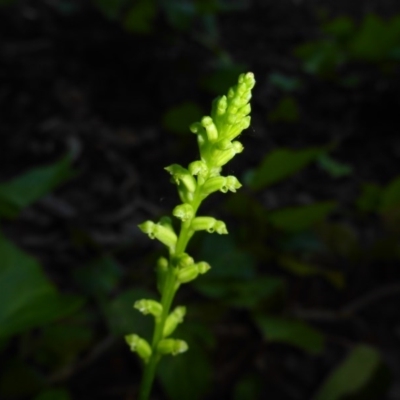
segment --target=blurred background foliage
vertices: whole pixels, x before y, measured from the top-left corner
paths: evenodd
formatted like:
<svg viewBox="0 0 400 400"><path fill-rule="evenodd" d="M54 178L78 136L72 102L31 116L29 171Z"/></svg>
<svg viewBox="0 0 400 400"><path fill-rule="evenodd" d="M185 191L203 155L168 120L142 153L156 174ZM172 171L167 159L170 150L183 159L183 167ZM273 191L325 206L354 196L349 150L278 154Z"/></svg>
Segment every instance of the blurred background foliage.
<svg viewBox="0 0 400 400"><path fill-rule="evenodd" d="M341 1L169 0L0 0L0 101L1 105L0 128L0 399L11 400L135 399L142 366L122 341L123 334L135 332L148 338L152 330L151 321L131 308L137 298L156 298L154 267L162 249L139 232L136 224L170 213L178 198L162 168L174 162L192 162L197 146L187 126L208 112L210 100L233 84L241 72L251 70L256 74L252 126L242 135L246 150L226 172L238 176L244 186L236 195L222 196L206 204L203 212L227 220L230 236L197 235L190 251L213 266L210 272L180 292L176 303L188 305L188 317L177 334L190 343L190 351L180 357L162 360L153 399L230 399L397 400L400 395L400 310L397 304L400 293L400 138L398 134L400 35L400 6L394 1L345 2Z"/></svg>

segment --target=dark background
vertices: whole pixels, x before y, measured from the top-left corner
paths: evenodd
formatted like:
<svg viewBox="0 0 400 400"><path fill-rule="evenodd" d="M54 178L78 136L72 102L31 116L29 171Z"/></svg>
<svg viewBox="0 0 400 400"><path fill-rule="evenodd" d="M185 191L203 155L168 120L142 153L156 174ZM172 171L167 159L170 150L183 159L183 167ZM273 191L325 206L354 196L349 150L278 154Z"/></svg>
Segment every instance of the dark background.
<svg viewBox="0 0 400 400"><path fill-rule="evenodd" d="M294 150L331 145L330 156L338 164L351 167L351 172L332 176L317 163L276 185L251 192L251 186L243 189L245 198L255 200L265 211L335 199L340 206L315 230L328 249L318 256L307 245L294 251L300 259L315 259L328 269L338 270L346 283L342 289L335 288L318 275L280 268L278 261L285 252L285 232L261 229L249 216L233 213L221 195L204 204L204 215L222 215L227 222L236 247L253 255L257 276L271 274L285 280L286 298L268 308L268 313L299 318L322 331L326 339L325 351L312 355L285 339L270 344L262 335L252 317L258 306L234 306L222 296L216 300L197 289L185 289L179 301L194 305L193 325L201 338L199 348L207 354L206 373L199 367L199 376L211 375L200 399L311 399L328 376L360 342L376 348L383 360L379 370L355 395L337 395L331 399L400 399L399 246L399 202L388 212L357 206L365 183L385 187L399 176L400 139L399 132L399 67L395 52L365 58L346 55L345 60L310 73L295 49L306 42L324 39L322 24L344 14L360 25L366 15L375 14L387 21L400 13L400 4L395 1L232 1L140 2L150 9L128 21L127 16L138 1L99 1L49 0L0 2L0 182L6 182L32 169L54 163L69 153L76 175L21 212L17 218L2 218L1 230L10 241L39 260L47 276L60 292L83 296L85 304L79 313L50 323L59 325L75 319L90 337L71 347L74 356L47 356L45 328L39 325L12 335L3 344L0 359L0 399L29 399L52 387L67 391L71 399L135 399L140 378L140 364L121 340L124 328L113 330L107 302L115 301L119 295L133 287L154 292L154 261L163 250L137 229L138 223L167 214L178 202L175 190L163 168L175 162L185 165L197 157L195 136L183 130L192 116L208 114L211 100L234 84L240 72L253 71L257 81L252 100L252 126L240 137L246 149L225 170L243 180L247 172L258 167L269 152L285 147ZM82 286L81 271L106 256L118 265L118 277L111 279L104 298ZM155 385L154 399L186 398L168 388L168 373ZM38 377L36 383L21 389L28 380L9 366L17 362ZM195 102L177 116L168 114L176 105ZM346 229L332 239L329 222ZM214 344L202 345L203 327ZM193 244L194 253L204 247L203 236ZM277 73L289 79L282 84L270 77ZM242 199L237 207L244 209L254 206ZM355 248L345 251L351 239L356 238ZM279 111L279 103L286 98L290 102ZM66 338L59 346L70 346ZM173 386L181 384L175 375Z"/></svg>

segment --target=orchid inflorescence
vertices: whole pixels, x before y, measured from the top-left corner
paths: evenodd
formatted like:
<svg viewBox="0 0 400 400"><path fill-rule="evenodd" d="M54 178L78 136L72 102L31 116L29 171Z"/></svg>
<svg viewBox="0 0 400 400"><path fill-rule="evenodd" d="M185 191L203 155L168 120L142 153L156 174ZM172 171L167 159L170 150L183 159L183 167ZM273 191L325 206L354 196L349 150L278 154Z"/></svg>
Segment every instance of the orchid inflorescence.
<svg viewBox="0 0 400 400"><path fill-rule="evenodd" d="M243 151L243 145L235 140L250 124L250 108L251 91L255 84L254 75L250 72L239 76L237 85L229 89L228 94L217 98L212 103L211 116L206 116L190 126L190 131L197 135L200 159L189 164L187 169L175 163L165 168L171 175L172 182L176 184L181 202L183 203L173 208L172 215L181 221L179 235L174 228L171 217L164 216L157 223L147 221L139 225L140 229L152 239L157 239L169 249L169 258L161 257L157 264L157 287L161 294L161 302L150 299L143 299L136 302L133 306L144 314L151 314L156 322L151 344L136 334L128 334L125 338L132 351L136 352L143 359L145 366L140 393L140 400L146 400L149 396L157 364L162 356L168 354L176 355L187 350L189 346L183 340L175 339L169 337L183 320L187 309L180 305L170 312L171 305L176 292L181 285L192 281L209 270L210 266L206 261L195 262L193 258L185 252L188 242L196 231L206 231L210 233L227 234L228 232L224 222L209 216L196 216L197 211L203 200L216 191L227 192L234 192L242 186L236 176L221 176L221 170L235 155Z"/></svg>

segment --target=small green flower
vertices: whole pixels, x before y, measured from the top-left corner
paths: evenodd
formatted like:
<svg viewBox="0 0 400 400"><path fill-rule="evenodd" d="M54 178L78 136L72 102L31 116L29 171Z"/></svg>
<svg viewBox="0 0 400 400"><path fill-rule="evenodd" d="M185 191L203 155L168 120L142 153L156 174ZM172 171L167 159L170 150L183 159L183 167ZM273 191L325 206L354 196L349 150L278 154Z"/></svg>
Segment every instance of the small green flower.
<svg viewBox="0 0 400 400"><path fill-rule="evenodd" d="M168 316L165 322L163 333L163 336L166 337L173 333L176 328L179 324L183 322L184 317L186 313L186 307L182 306L179 306L174 309Z"/></svg>
<svg viewBox="0 0 400 400"><path fill-rule="evenodd" d="M175 207L172 213L173 215L182 221L187 221L193 218L194 214L194 212L193 208L190 204L184 203L186 204L182 204Z"/></svg>
<svg viewBox="0 0 400 400"><path fill-rule="evenodd" d="M186 283L190 282L198 277L198 275L204 274L208 271L209 271L211 267L208 263L203 261L198 263L187 266L183 268L179 269L176 270L176 274L177 280L179 284Z"/></svg>
<svg viewBox="0 0 400 400"><path fill-rule="evenodd" d="M184 352L188 350L188 346L186 342L182 340L174 339L162 339L158 344L157 348L158 352L165 355L168 354L177 355Z"/></svg>
<svg viewBox="0 0 400 400"><path fill-rule="evenodd" d="M134 308L138 309L141 313L145 315L150 314L154 316L155 317L160 317L163 309L161 304L158 302L154 300L143 299L135 302L134 307Z"/></svg>
<svg viewBox="0 0 400 400"><path fill-rule="evenodd" d="M210 233L212 233L216 232L220 234L227 234L228 232L225 223L212 217L197 217L192 220L191 227L194 231L198 231L205 230Z"/></svg>
<svg viewBox="0 0 400 400"><path fill-rule="evenodd" d="M137 352L140 357L147 363L152 354L152 350L149 344L146 340L135 334L125 335L125 339L132 352Z"/></svg>
<svg viewBox="0 0 400 400"><path fill-rule="evenodd" d="M177 235L167 227L160 224L156 224L151 221L147 221L139 225L139 228L145 233L152 239L157 239L168 247L173 248L175 247L177 240Z"/></svg>
<svg viewBox="0 0 400 400"><path fill-rule="evenodd" d="M196 189L196 181L188 170L177 164L172 164L172 165L165 168L172 176L173 181L178 185L182 183L186 188L189 192L194 192Z"/></svg>

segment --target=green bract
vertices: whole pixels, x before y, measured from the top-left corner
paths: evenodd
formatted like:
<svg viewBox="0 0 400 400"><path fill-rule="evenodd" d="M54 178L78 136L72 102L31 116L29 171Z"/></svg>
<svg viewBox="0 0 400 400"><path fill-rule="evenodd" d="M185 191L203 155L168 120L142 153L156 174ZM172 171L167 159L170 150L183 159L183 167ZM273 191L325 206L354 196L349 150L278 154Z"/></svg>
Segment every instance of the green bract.
<svg viewBox="0 0 400 400"><path fill-rule="evenodd" d="M170 217L162 217L158 223L147 221L139 225L140 229L152 239L157 239L169 249L169 259L162 257L157 262L157 286L161 294L161 302L143 299L136 302L134 306L144 314L154 315L155 328L151 344L134 334L126 336L126 340L131 350L136 352L146 362L140 391L139 400L148 400L157 364L162 356L168 354L176 355L189 349L187 343L178 339L167 338L183 320L187 308L180 306L170 312L174 296L181 284L187 283L210 270L210 265L204 261L196 262L186 251L187 244L196 231L206 231L210 233L227 234L228 232L224 222L209 216L196 216L199 206L206 197L217 191L225 193L229 191L235 192L242 186L235 176L221 176L221 169L237 154L243 152L243 145L235 139L250 125L250 108L251 91L255 84L254 75L249 73L239 75L238 84L230 89L227 95L214 100L210 116L204 116L201 120L191 125L190 130L197 135L200 159L192 162L186 168L178 164L173 164L165 168L171 175L173 183L177 185L178 193L182 204L177 205L172 212L180 224L179 235L175 230Z"/></svg>

